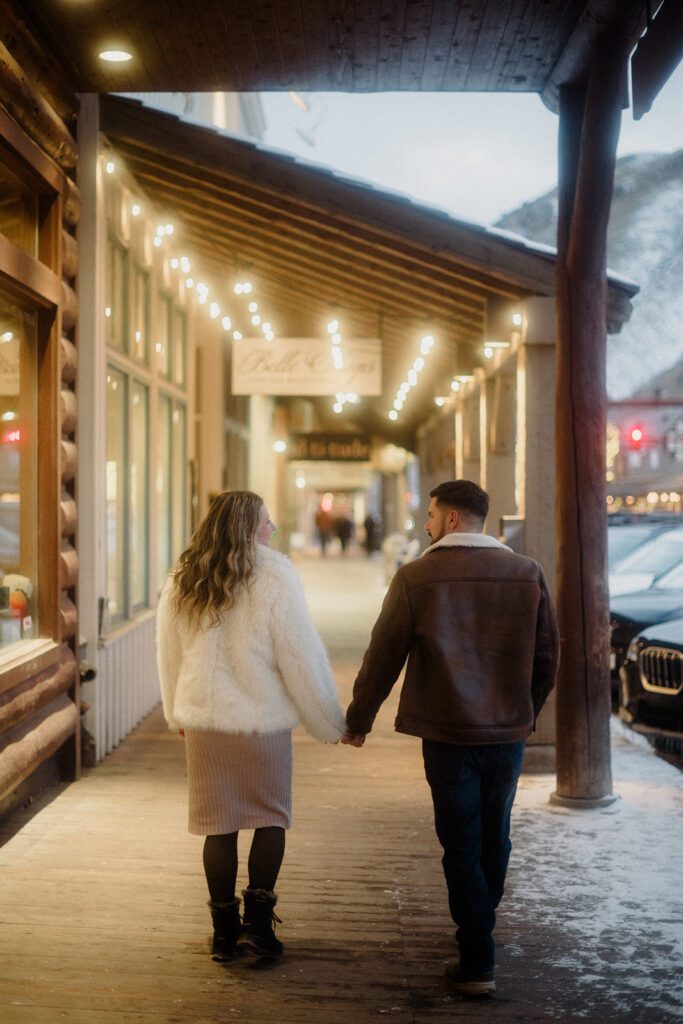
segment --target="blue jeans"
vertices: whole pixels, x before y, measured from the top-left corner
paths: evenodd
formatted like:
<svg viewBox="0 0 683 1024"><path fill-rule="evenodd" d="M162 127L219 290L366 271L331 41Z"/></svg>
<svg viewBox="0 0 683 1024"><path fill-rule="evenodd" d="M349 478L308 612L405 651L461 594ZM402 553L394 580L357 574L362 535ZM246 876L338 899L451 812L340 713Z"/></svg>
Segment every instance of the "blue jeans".
<svg viewBox="0 0 683 1024"><path fill-rule="evenodd" d="M423 739L423 753L426 776L431 789L434 807L436 832L444 851L442 862L448 889L450 913L457 927L456 938L460 951L460 962L465 969L484 971L493 969L495 961L494 927L496 918L495 911L502 897L511 847L510 836L510 819L525 748L524 741L510 744L460 745Z"/></svg>

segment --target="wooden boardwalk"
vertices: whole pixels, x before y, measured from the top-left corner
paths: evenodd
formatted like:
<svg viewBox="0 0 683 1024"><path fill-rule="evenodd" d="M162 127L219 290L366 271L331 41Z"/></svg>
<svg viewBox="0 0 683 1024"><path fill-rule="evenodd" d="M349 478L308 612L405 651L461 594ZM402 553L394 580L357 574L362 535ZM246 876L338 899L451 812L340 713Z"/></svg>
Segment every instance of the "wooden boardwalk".
<svg viewBox="0 0 683 1024"><path fill-rule="evenodd" d="M593 953L596 909L605 892L586 870L576 891L577 865L583 851L605 858L604 879L616 839L600 832L632 820L590 811L583 817L549 809L550 776L526 777L520 793L510 884L499 925L498 995L494 1000L468 1001L450 992L442 970L455 951L418 741L392 733L393 707L388 707L364 750L319 745L302 734L296 736L294 824L278 889L286 956L272 966L243 961L219 966L208 957L209 919L201 862L201 839L186 833L183 740L168 733L157 710L109 758L75 785L49 792L42 802L6 823L0 835L0 1017L2 1024L213 1024L363 1024L387 1019L402 1024L465 1021L627 1021L662 1024L679 1019L666 972L672 958L643 970L643 961L632 960L633 986L617 961L621 937L608 914L599 930L615 948L601 959ZM334 565L304 573L324 633L336 622L331 651L345 697L382 590L370 567L351 562L344 572L367 585L348 600L316 588L340 579ZM565 859L569 865L566 891L543 882ZM645 942L662 910L652 907L650 921L639 922Z"/></svg>

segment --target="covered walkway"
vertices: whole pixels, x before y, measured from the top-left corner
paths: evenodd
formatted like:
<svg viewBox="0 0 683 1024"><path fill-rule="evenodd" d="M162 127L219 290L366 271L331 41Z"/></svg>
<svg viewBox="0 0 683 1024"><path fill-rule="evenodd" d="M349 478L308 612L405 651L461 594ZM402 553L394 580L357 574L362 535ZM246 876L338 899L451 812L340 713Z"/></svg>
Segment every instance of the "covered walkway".
<svg viewBox="0 0 683 1024"><path fill-rule="evenodd" d="M6 1024L205 1024L232 1021L247 1024L356 1024L385 1019L405 1024L439 1021L571 1021L664 1024L683 1019L682 918L683 776L643 748L614 737L614 786L622 800L603 810L576 812L548 805L553 776L524 776L514 819L512 869L499 923L498 996L493 1000L467 1001L451 993L441 973L454 948L418 741L392 733L394 699L381 713L377 729L363 750L319 745L299 734L295 744L295 818L279 888L285 958L273 966L257 970L250 961L218 966L208 956L209 921L200 862L201 839L186 834L183 741L168 733L157 710L97 768L73 785L46 793L38 813L35 805L8 822L0 836L0 1019ZM354 557L299 562L318 624L327 639L344 700L384 591L381 564Z"/></svg>

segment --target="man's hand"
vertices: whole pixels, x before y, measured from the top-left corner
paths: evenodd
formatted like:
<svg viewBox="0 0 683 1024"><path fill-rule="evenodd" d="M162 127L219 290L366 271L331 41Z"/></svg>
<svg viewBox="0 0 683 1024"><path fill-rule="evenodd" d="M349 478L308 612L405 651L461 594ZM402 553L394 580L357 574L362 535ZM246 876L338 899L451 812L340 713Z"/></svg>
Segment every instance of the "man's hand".
<svg viewBox="0 0 683 1024"><path fill-rule="evenodd" d="M341 744L350 745L359 748L363 746L365 741L365 734L355 734L347 731L341 739Z"/></svg>

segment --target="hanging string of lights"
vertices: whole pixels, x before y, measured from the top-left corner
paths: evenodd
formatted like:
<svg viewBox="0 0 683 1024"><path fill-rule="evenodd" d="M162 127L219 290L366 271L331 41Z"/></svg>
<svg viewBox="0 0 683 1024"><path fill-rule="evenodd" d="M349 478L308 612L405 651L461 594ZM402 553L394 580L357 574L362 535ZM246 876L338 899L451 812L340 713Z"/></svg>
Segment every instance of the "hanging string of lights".
<svg viewBox="0 0 683 1024"><path fill-rule="evenodd" d="M423 369L426 361L434 346L435 340L432 335L424 335L420 341L420 353L414 361L411 368L408 372L406 379L400 386L396 394L392 409L388 413L388 418L393 421L397 420L411 389L417 385L419 376Z"/></svg>
<svg viewBox="0 0 683 1024"><path fill-rule="evenodd" d="M174 255L169 258L169 264L172 269L185 275L184 284L188 291L195 291L198 304L205 307L210 318L216 320L220 318L222 329L227 333L232 332L232 338L236 341L242 340L245 332L233 327L234 308L226 311L227 300L223 299L223 305L215 296L211 302L211 289L204 281L195 281L191 274L191 262L187 255ZM250 325L249 330L258 327L267 342L273 342L277 336L270 320L263 318L259 305L253 296L254 288L253 282L242 276L232 287L233 295L250 297L246 311L239 310L241 326L245 328L248 321ZM175 227L171 222L156 225L153 241L154 248L162 248L175 233ZM109 156L104 156L105 172L109 175L115 174L118 169L118 163ZM138 218L143 214L143 206L140 200L136 198L130 204L131 217Z"/></svg>

